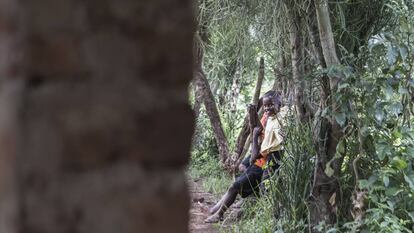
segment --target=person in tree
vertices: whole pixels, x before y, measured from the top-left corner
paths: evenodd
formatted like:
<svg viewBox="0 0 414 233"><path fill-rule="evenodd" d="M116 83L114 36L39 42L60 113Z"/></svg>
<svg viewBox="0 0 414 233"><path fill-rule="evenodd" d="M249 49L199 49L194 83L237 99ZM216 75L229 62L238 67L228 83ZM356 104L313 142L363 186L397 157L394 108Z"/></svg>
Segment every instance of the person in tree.
<svg viewBox="0 0 414 233"><path fill-rule="evenodd" d="M279 165L283 140L282 125L282 115L280 111L281 105L281 99L279 94L274 91L269 91L263 95L263 103L264 113L260 123L257 123L253 130L252 151L249 164L247 164L246 159L243 164L248 168L240 175L223 196L209 211L210 215L205 221L207 223L215 223L221 221L225 212L234 202L239 193L243 199L244 198L259 191L259 186L264 172L264 168L277 170ZM258 117L257 114L257 107L254 105L249 105L249 112L250 122L251 128ZM271 161L273 160L273 166L264 166ZM272 171L266 171L265 173L267 174Z"/></svg>

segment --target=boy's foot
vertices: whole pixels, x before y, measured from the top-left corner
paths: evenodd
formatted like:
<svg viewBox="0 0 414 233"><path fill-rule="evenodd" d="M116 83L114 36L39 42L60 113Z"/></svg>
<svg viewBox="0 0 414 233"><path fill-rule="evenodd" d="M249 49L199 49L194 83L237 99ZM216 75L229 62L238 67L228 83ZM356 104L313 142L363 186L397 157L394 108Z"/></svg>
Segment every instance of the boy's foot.
<svg viewBox="0 0 414 233"><path fill-rule="evenodd" d="M221 221L223 221L223 216L217 215L219 214L216 214L212 215L205 220L205 223L217 223Z"/></svg>
<svg viewBox="0 0 414 233"><path fill-rule="evenodd" d="M219 207L218 205L218 207L214 206L211 208L210 207L208 211L210 215L213 215L218 211Z"/></svg>
<svg viewBox="0 0 414 233"><path fill-rule="evenodd" d="M234 204L234 208L241 208L244 202L244 199L240 199L239 201Z"/></svg>
<svg viewBox="0 0 414 233"><path fill-rule="evenodd" d="M219 202L214 205L214 206L209 209L209 214L212 215L216 213L220 208L222 204L222 200L219 201Z"/></svg>

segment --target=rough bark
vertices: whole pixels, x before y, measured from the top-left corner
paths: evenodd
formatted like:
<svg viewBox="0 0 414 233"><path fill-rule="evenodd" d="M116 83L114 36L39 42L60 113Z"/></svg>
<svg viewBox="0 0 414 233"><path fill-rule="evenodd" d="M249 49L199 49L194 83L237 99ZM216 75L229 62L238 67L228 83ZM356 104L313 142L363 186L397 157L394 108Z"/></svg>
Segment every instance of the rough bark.
<svg viewBox="0 0 414 233"><path fill-rule="evenodd" d="M335 119L319 118L320 122L318 140L318 154L317 161L315 165L315 172L311 200L311 224L316 226L319 222L324 221L328 224L334 224L336 220L335 208L340 200L338 178L340 174L340 167L342 160L333 158L335 157L337 144L342 136L341 129ZM340 64L336 54L335 44L330 21L328 4L326 0L315 0L315 8L318 21L318 26L321 45L323 53L323 57L327 67L335 66ZM329 77L329 91L331 95L336 93L337 85L340 77ZM337 103L329 96L325 96L323 102L330 106L334 112L337 108ZM327 163L333 159L332 166L334 172L334 176L326 176L325 171Z"/></svg>
<svg viewBox="0 0 414 233"><path fill-rule="evenodd" d="M328 67L340 64L336 51L336 48L332 28L330 21L329 12L328 2L325 0L315 0L315 5L317 17L319 33L321 44L323 54L325 62ZM330 77L330 81L331 89L335 90L339 80L339 77Z"/></svg>
<svg viewBox="0 0 414 233"><path fill-rule="evenodd" d="M295 104L298 115L302 121L306 119L306 110L304 104L303 105L304 99L304 91L305 87L304 82L302 76L304 72L303 68L303 64L302 51L303 47L300 29L300 19L297 14L291 13L291 17L292 21L290 34L291 52L292 71L292 75L295 85Z"/></svg>
<svg viewBox="0 0 414 233"><path fill-rule="evenodd" d="M289 12L290 20L290 36L291 56L292 74L292 78L294 83L295 97L295 105L298 117L301 122L308 122L311 114L311 110L309 108L308 98L305 91L306 86L304 78L305 69L304 68L304 41L303 37L302 32L303 23L298 11L291 3L286 3Z"/></svg>
<svg viewBox="0 0 414 233"><path fill-rule="evenodd" d="M288 76L286 73L287 68L285 56L282 56L280 62L275 66L273 70L274 71L275 79L272 88L272 90L274 90L282 94L280 95L282 96L287 96L288 94L289 89L288 86Z"/></svg>
<svg viewBox="0 0 414 233"><path fill-rule="evenodd" d="M195 36L193 47L193 55L194 59L193 68L194 76L193 83L194 97L195 101L193 109L195 116L196 123L199 116L199 115L201 107L204 101L203 83L202 81L197 73L198 72L202 71L203 51L201 46L202 38L199 34L200 33L196 33Z"/></svg>
<svg viewBox="0 0 414 233"><path fill-rule="evenodd" d="M194 106L193 108L195 120L197 122L200 112L204 98L203 95L203 90L201 89L202 85L202 84L199 79L194 79L193 81L194 99Z"/></svg>
<svg viewBox="0 0 414 233"><path fill-rule="evenodd" d="M252 102L253 104L258 105L259 100L261 91L262 84L264 79L264 71L265 73L264 64L264 58L262 57L260 58L259 67L258 76L257 80L253 97Z"/></svg>
<svg viewBox="0 0 414 233"><path fill-rule="evenodd" d="M221 120L214 97L207 79L204 73L202 65L203 59L203 49L200 43L200 37L196 36L197 39L194 44L194 48L196 56L195 58L194 75L195 82L202 91L203 93L203 101L205 106L206 112L208 116L213 129L213 133L215 137L219 152L220 162L224 167L229 156L229 151L227 139L224 133L223 126L222 128Z"/></svg>
<svg viewBox="0 0 414 233"><path fill-rule="evenodd" d="M7 233L69 233L97 232L101 233L164 232L188 232L189 204L184 169L188 160L193 126L193 115L188 103L187 87L191 79L193 22L191 1L133 0L103 1L54 0L33 1L1 0L0 5L0 45L1 49L0 70L1 76L0 101L0 142L2 146L0 157L0 231Z"/></svg>
<svg viewBox="0 0 414 233"><path fill-rule="evenodd" d="M242 128L238 136L236 144L235 150L232 157L227 161L228 167L232 168L234 175L238 166L241 162L248 150L251 143L251 130L249 122L249 115L247 114L244 119ZM259 67L258 76L252 102L258 106L258 112L261 106L260 101L260 93L264 78L264 58L260 59Z"/></svg>
<svg viewBox="0 0 414 233"><path fill-rule="evenodd" d="M313 56L315 60L315 63L319 65L324 68L326 68L326 64L324 59L323 54L318 28L317 16L316 13L315 4L312 2L309 7L309 12L306 23L310 43L312 48Z"/></svg>

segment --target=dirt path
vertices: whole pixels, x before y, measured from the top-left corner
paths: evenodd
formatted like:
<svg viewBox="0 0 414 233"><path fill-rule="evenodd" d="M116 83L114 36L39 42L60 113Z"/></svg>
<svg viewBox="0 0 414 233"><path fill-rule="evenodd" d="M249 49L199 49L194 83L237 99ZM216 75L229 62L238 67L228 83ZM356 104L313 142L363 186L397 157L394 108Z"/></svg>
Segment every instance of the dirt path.
<svg viewBox="0 0 414 233"><path fill-rule="evenodd" d="M208 216L208 207L215 203L216 199L212 194L203 191L202 188L201 181L199 180L194 181L194 180L188 177L188 181L191 198L190 221L190 233L218 233L218 226L214 224L208 224L203 222Z"/></svg>
<svg viewBox="0 0 414 233"><path fill-rule="evenodd" d="M234 204L226 213L224 221L217 224L212 224L204 223L204 220L209 216L208 211L209 207L213 206L217 202L219 198L212 194L204 191L202 187L202 180L198 179L194 180L189 177L188 176L187 180L189 187L191 197L190 220L190 224L189 228L191 233L211 233L228 232L233 224L237 221L238 217L237 216L241 213L240 208L236 208Z"/></svg>

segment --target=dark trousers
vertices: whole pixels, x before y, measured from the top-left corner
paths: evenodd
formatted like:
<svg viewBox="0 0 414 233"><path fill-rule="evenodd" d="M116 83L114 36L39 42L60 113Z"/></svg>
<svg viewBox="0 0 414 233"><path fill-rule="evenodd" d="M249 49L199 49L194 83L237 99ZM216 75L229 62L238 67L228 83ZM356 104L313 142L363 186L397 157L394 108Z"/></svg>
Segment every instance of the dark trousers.
<svg viewBox="0 0 414 233"><path fill-rule="evenodd" d="M267 158L267 166L264 170L260 167L254 164L248 166L247 170L237 178L230 188L235 191L239 194L244 198L254 193L259 193L259 187L262 180L267 179L275 172L278 172L280 165L281 154L278 150L270 153Z"/></svg>

